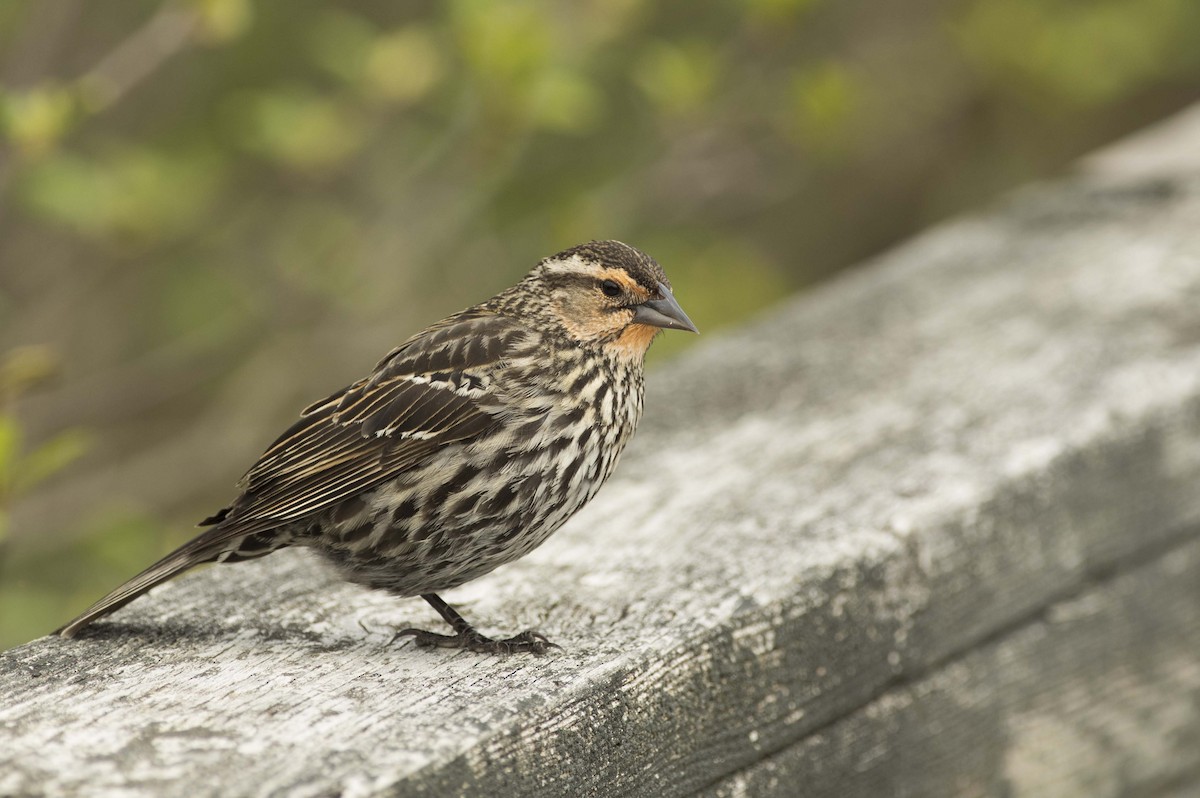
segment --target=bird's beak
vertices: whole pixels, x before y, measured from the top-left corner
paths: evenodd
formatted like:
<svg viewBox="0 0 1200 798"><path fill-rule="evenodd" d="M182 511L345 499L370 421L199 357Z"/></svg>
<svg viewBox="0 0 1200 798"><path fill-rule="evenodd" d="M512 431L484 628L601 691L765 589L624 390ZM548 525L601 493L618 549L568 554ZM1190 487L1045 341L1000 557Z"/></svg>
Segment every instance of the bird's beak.
<svg viewBox="0 0 1200 798"><path fill-rule="evenodd" d="M688 317L667 287L660 282L657 287L661 298L648 301L636 306L633 322L639 324L668 329L686 330L698 334L698 329Z"/></svg>

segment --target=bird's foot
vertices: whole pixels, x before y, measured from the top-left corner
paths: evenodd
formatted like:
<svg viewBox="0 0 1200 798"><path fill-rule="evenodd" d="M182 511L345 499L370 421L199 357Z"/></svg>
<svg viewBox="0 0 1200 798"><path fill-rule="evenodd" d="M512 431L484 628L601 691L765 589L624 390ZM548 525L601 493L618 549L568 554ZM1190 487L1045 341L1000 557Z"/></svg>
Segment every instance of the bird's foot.
<svg viewBox="0 0 1200 798"><path fill-rule="evenodd" d="M464 649L479 653L505 655L515 653L531 653L539 656L552 648L560 648L540 633L533 631L526 631L511 637L497 640L486 637L473 628L469 627L454 635L445 635L414 628L410 628L399 631L395 637L411 636L417 646Z"/></svg>

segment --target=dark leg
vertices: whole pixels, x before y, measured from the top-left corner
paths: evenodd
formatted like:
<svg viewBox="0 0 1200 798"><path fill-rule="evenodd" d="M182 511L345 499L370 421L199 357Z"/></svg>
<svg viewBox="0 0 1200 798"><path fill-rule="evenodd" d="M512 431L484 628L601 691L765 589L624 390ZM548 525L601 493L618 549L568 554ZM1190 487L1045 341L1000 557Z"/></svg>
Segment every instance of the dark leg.
<svg viewBox="0 0 1200 798"><path fill-rule="evenodd" d="M429 593L421 595L455 631L455 635L443 635L413 628L404 629L397 633L397 637L411 635L418 646L429 647L462 648L481 653L502 654L521 652L543 654L550 648L558 648L538 632L526 631L506 639L494 640L482 635L455 610L435 594Z"/></svg>

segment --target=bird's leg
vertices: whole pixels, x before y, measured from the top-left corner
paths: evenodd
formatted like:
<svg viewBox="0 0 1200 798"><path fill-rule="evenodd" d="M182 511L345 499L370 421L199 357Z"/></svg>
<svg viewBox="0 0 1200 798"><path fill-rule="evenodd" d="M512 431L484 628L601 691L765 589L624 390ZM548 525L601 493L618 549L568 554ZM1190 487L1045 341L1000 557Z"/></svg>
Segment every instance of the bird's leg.
<svg viewBox="0 0 1200 798"><path fill-rule="evenodd" d="M404 629L397 633L397 637L411 635L418 646L429 647L460 648L482 653L501 654L524 652L543 654L550 648L558 648L539 632L526 631L506 639L495 640L482 635L453 608L434 593L420 594L455 631L455 635L444 635L413 628Z"/></svg>

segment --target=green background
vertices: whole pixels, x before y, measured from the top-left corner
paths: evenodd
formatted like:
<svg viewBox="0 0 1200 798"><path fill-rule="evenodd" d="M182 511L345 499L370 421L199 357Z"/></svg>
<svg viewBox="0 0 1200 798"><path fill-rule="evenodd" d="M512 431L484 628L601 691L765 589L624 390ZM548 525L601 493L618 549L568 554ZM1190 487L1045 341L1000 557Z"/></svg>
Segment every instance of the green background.
<svg viewBox="0 0 1200 798"><path fill-rule="evenodd" d="M1007 187L1060 170L1071 158L1200 98L1200 4L1192 0L806 0L329 2L5 0L0 6L0 603L0 649L44 633L191 534L191 523L225 503L239 474L302 406L363 374L381 354L423 325L506 287L543 256L592 238L620 238L651 252L664 265L692 319L709 335L953 212L982 203ZM657 343L651 359L658 362L693 342L678 334Z"/></svg>

